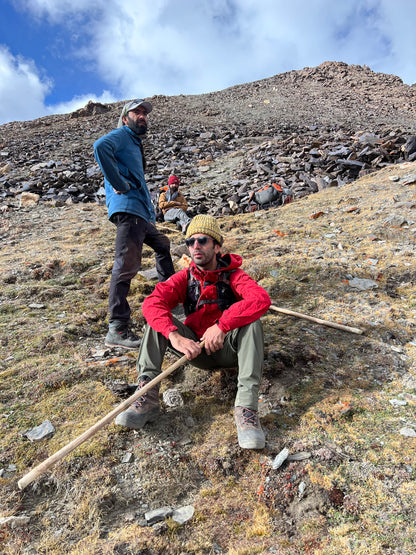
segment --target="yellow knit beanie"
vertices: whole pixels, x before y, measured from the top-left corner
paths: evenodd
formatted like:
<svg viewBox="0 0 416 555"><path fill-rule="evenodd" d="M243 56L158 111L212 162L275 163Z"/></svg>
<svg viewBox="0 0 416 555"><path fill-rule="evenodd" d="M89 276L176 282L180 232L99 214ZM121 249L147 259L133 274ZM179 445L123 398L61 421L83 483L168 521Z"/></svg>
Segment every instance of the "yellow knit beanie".
<svg viewBox="0 0 416 555"><path fill-rule="evenodd" d="M199 214L193 218L187 229L186 234L186 238L188 238L195 234L204 234L209 236L216 240L221 246L223 243L223 238L219 227L214 217L209 215L203 215Z"/></svg>

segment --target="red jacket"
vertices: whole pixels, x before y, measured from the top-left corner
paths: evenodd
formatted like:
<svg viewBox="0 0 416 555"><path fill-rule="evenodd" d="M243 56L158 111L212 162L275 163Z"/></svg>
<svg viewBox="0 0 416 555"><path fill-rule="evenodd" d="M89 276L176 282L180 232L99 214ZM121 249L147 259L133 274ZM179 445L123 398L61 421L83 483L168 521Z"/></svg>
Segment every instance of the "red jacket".
<svg viewBox="0 0 416 555"><path fill-rule="evenodd" d="M236 302L223 312L219 308L217 303L206 303L194 312L188 315L184 323L195 332L198 338L202 337L207 328L216 323L224 333L251 323L260 318L268 309L271 303L268 293L261 287L247 274L239 268L242 263L242 259L239 255L227 254L220 257L218 270L212 271L202 271L192 261L190 269L191 275L200 282L201 292L200 301L217 299L217 292L216 283L222 273L227 272L231 288L236 298ZM157 284L152 294L145 299L142 308L145 319L152 328L168 338L170 332L177 330L172 319L171 310L186 300L188 284L188 269L184 269L175 274L165 281Z"/></svg>

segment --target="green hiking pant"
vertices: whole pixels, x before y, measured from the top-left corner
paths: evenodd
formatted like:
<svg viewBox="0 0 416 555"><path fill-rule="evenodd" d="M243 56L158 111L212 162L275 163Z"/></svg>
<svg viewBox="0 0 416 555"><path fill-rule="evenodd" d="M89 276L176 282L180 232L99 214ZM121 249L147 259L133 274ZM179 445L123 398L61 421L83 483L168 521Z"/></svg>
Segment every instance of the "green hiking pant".
<svg viewBox="0 0 416 555"><path fill-rule="evenodd" d="M201 369L212 369L238 366L238 388L234 406L242 406L254 410L258 410L258 393L263 370L264 354L264 342L262 325L260 319L255 322L240 328L231 331L226 335L222 349L210 355L206 354L205 350L189 363ZM165 352L168 345L179 357L184 355L172 348L169 341L161 334L152 329L148 324L145 330L138 356L137 365L139 376L143 374L153 379L160 373ZM198 341L197 337L193 331L174 317L173 322L182 336Z"/></svg>

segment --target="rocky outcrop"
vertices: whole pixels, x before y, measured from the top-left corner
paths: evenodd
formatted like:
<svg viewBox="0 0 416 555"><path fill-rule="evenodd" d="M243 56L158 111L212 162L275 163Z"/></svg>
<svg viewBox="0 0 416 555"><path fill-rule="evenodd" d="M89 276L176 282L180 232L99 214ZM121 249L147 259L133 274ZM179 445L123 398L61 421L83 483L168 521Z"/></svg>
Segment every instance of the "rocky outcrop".
<svg viewBox="0 0 416 555"><path fill-rule="evenodd" d="M384 165L416 159L415 88L404 85L397 76L375 73L365 66L352 66L339 62L326 62L317 67L289 72L259 81L203 95L168 97L160 95L151 98L154 108L145 147L148 164L147 179L152 195L156 200L160 185L165 184L170 172L179 175L192 213L203 212L218 214L251 210L249 192L273 181L291 189L296 199L328 187L342 186L367 173L380 169ZM104 202L102 176L93 157L92 143L115 126L122 103L107 105L89 102L86 107L71 114L41 118L30 122L14 122L0 126L0 197L3 208L17 203L22 193L38 194L40 202L50 201L56 203Z"/></svg>

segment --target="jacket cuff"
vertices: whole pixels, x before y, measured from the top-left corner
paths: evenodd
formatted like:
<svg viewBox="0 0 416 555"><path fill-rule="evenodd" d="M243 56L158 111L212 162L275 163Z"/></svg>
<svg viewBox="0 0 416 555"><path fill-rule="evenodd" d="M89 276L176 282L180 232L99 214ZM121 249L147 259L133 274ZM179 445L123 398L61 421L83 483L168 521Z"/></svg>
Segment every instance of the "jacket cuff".
<svg viewBox="0 0 416 555"><path fill-rule="evenodd" d="M176 331L179 329L174 325L172 325L168 327L165 334L164 334L167 339L169 339L169 334L174 331Z"/></svg>
<svg viewBox="0 0 416 555"><path fill-rule="evenodd" d="M229 330L224 328L226 328L218 319L216 322L217 325L223 333L227 334Z"/></svg>

